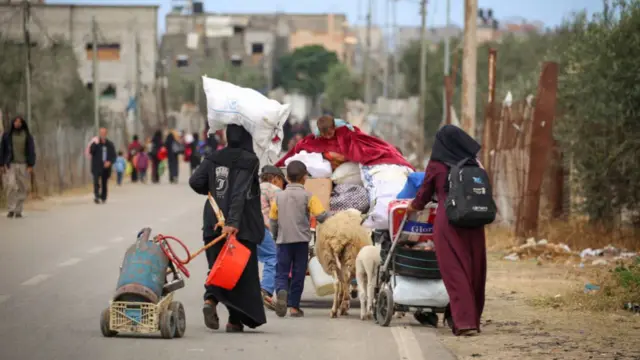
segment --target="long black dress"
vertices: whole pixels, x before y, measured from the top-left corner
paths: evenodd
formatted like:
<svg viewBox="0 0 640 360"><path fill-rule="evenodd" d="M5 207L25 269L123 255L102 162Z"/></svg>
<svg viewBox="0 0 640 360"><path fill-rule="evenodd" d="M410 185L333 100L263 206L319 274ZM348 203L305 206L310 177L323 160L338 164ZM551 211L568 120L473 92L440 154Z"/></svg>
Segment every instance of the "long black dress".
<svg viewBox="0 0 640 360"><path fill-rule="evenodd" d="M234 289L228 290L213 286L205 286L205 300L213 300L218 303L222 303L229 309L229 324L243 324L251 328L255 328L267 322L261 294L257 254L257 246L262 242L265 229L261 211L259 182L258 175L259 160L253 151L251 136L242 127L231 125L227 128L228 147L206 156L191 177L189 183L193 190L199 194L205 195L210 192L215 199L226 219L226 225L238 228L237 239L251 251L251 256L243 273ZM203 236L205 244L211 241L220 234L220 229L214 230L217 218L206 200L203 215ZM208 249L206 253L210 270L223 246L223 241Z"/></svg>

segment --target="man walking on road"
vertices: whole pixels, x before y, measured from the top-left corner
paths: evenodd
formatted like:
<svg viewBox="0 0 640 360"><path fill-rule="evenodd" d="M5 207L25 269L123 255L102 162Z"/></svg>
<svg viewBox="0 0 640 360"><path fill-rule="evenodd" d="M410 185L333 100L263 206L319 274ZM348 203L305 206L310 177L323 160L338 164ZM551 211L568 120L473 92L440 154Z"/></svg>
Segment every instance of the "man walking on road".
<svg viewBox="0 0 640 360"><path fill-rule="evenodd" d="M94 138L90 148L90 153L92 157L91 165L91 169L93 177L94 189L94 202L97 204L106 202L107 197L108 181L111 174L112 165L116 159L116 152L113 143L107 139L107 128L100 128L99 133L99 137Z"/></svg>
<svg viewBox="0 0 640 360"><path fill-rule="evenodd" d="M0 170L4 176L3 181L6 187L8 204L8 218L22 218L23 203L26 199L28 190L29 178L36 160L35 147L33 137L30 133L27 124L21 116L17 116L13 121L10 130L4 133L0 142Z"/></svg>

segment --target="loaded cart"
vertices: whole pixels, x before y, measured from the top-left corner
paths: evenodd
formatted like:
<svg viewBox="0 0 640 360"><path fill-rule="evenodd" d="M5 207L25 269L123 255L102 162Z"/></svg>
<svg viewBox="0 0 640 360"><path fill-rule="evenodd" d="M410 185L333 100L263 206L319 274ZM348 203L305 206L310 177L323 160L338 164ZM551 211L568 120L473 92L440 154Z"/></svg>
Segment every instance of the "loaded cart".
<svg viewBox="0 0 640 360"><path fill-rule="evenodd" d="M164 339L180 338L184 335L186 328L186 318L183 304L174 300L174 291L186 286L180 272L184 273L188 278L189 274L181 262L177 261L172 249L166 244L166 239L173 238L159 235L151 239L151 228L145 228L139 232L137 240L126 252L120 271L117 289L108 307L102 311L100 322L101 333L106 337L112 337L120 333L151 334L159 332ZM172 279L168 281L170 274Z"/></svg>
<svg viewBox="0 0 640 360"><path fill-rule="evenodd" d="M429 203L425 209L409 218L406 209L411 200L395 200L389 204L389 231L376 231L374 236L381 245L381 262L376 283L374 297L374 319L380 326L388 326L393 316L396 311L407 312L413 311L415 320L424 325L438 326L438 313L444 313L449 303L449 297L440 274L433 242L433 226L436 214L436 203Z"/></svg>

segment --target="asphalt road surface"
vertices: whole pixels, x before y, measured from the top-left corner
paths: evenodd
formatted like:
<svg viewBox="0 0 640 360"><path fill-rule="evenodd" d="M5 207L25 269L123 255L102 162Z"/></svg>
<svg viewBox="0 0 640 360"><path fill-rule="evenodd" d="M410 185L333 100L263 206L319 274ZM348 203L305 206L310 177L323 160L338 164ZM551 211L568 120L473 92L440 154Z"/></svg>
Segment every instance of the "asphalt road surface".
<svg viewBox="0 0 640 360"><path fill-rule="evenodd" d="M187 173L183 167L179 185L168 185L165 177L160 185L127 184L120 188L113 187L107 204L95 205L90 194L48 201L46 206L34 204L26 209L24 219L0 219L0 360L56 360L201 359L232 360L244 359L281 360L414 360L431 359L446 360L455 358L437 341L435 330L419 326L409 315L403 319L394 319L390 327L384 329L370 321L364 322L358 318L359 311L355 302L348 317L329 319L330 298L315 298L311 282L307 282L303 299L305 318L277 318L273 312L268 312L268 323L260 328L240 334L226 334L224 330L210 331L204 325L201 312L203 284L206 273L206 259L201 256L188 265L192 273L185 288L176 292L175 297L185 305L187 320L185 338L166 340L156 337L125 337L103 338L99 325L100 315L114 292L122 257L142 227L151 226L154 231L179 237L194 251L202 245L201 234L202 210L205 198L192 192L187 184ZM226 311L220 309L221 324L224 329Z"/></svg>

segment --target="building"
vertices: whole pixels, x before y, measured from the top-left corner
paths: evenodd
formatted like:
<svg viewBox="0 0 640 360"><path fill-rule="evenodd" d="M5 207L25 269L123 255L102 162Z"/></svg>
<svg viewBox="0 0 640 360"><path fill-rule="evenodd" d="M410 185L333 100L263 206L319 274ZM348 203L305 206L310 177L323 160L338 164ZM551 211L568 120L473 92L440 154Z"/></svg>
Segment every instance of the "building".
<svg viewBox="0 0 640 360"><path fill-rule="evenodd" d="M40 46L46 46L54 39L63 39L72 45L79 63L78 72L82 80L89 88L93 88L92 55L92 17L96 21L98 32L98 73L102 107L118 113L124 112L135 91L137 52L138 58L141 89L143 94L148 93L152 95L156 77L157 50L157 24L158 6L108 6L64 4L47 4L33 3L31 7L31 22L29 26L32 40ZM22 13L19 3L0 3L0 18L8 20L3 27L3 36L18 42L23 40ZM136 51L136 38L139 39L139 51Z"/></svg>
<svg viewBox="0 0 640 360"><path fill-rule="evenodd" d="M310 45L321 45L331 51L335 51L340 59L349 64L353 61L353 38L349 36L345 14L289 14L285 13L263 14L236 14L208 13L200 6L195 6L192 13L184 13L181 8L177 8L166 16L166 32L162 39L161 56L167 70L178 68L187 73L202 74L205 64L223 64L220 66L246 66L259 69L264 72L267 79L271 79L278 58L298 48Z"/></svg>

